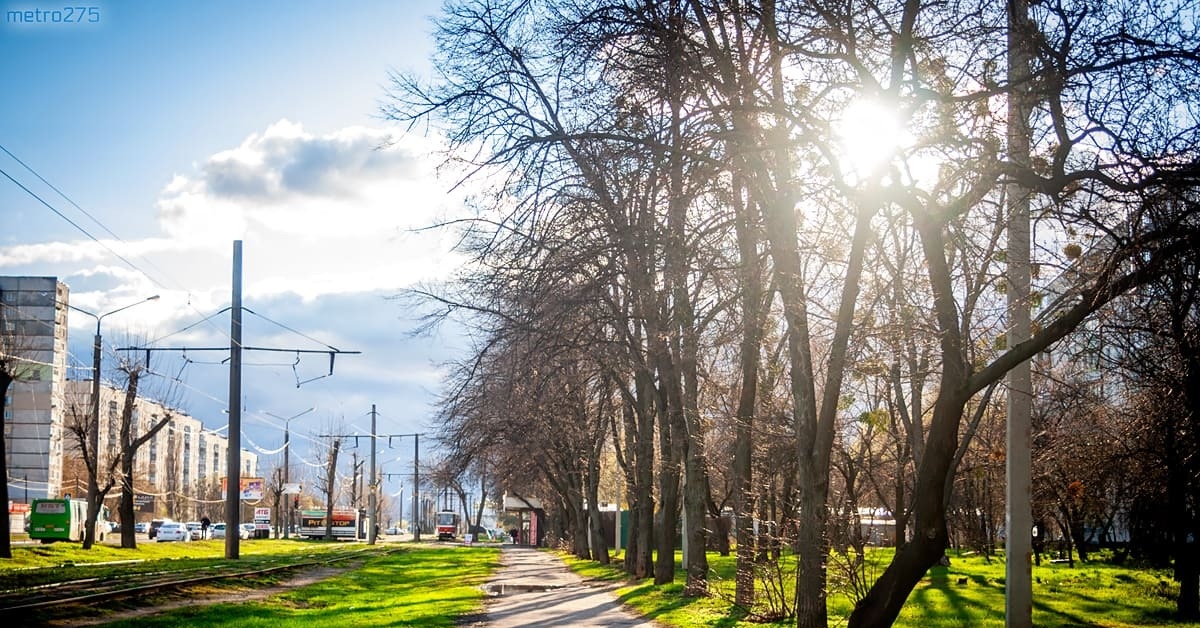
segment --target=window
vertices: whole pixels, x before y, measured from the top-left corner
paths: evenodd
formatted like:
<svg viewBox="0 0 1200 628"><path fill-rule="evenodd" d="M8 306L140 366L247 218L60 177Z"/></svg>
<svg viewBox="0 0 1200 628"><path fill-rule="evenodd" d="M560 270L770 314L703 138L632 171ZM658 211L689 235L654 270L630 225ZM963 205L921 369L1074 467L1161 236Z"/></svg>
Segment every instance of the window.
<svg viewBox="0 0 1200 628"><path fill-rule="evenodd" d="M202 432L199 437L199 448L197 460L198 462L198 478L204 478L207 474L207 462L206 449L207 443L205 435Z"/></svg>
<svg viewBox="0 0 1200 628"><path fill-rule="evenodd" d="M186 487L190 482L190 470L191 448L191 426L185 426L183 433L183 457L182 461L183 471L183 482Z"/></svg>

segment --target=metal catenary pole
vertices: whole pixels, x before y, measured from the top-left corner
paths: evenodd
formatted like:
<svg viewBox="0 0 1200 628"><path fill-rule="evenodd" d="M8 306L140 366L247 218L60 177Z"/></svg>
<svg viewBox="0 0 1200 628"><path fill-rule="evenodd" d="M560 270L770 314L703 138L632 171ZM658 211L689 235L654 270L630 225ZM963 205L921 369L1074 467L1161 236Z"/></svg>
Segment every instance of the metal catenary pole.
<svg viewBox="0 0 1200 628"><path fill-rule="evenodd" d="M239 559L240 497L240 484L241 448L240 444L242 317L242 241L236 239L233 244L231 329L230 344L229 397L229 423L227 453L227 473L225 515L226 523L225 558L230 559Z"/></svg>

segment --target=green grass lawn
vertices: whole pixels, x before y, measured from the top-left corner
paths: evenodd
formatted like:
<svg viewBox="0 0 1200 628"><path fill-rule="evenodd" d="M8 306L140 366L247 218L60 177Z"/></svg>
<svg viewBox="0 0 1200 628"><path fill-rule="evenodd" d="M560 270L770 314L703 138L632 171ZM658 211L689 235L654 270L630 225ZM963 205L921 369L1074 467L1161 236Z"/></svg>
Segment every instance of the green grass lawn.
<svg viewBox="0 0 1200 628"><path fill-rule="evenodd" d="M1115 628L1158 625L1185 628L1200 628L1200 624L1175 623L1171 619L1177 587L1168 572L1115 566L1105 563L1045 564L1035 568L1033 625L1050 628L1088 626ZM911 594L896 626L917 628L1004 627L1004 565L1002 555L988 562L984 557L951 555L951 566L933 568ZM674 583L655 587L649 580L618 589L619 597L642 614L666 625L687 628L703 626L729 627L788 626L793 622L764 623L746 620L744 613L732 606L734 558L709 553L712 597L693 599L681 598L685 574L679 569ZM831 568L830 626L844 626L853 604ZM624 579L622 571L566 556L573 569L588 578ZM891 559L892 549L877 549L868 555L876 574ZM790 601L792 580L785 575L782 589Z"/></svg>
<svg viewBox="0 0 1200 628"><path fill-rule="evenodd" d="M79 565L115 561L144 560L224 558L225 540L209 540L183 543L179 542L159 543L138 541L137 547L128 549L99 543L84 551L80 543L60 542L48 544L17 545L12 547L12 559L0 559L0 575L12 570L42 567L55 567L67 564ZM310 541L258 539L254 540L242 540L239 544L239 556L254 556L279 553L326 551L337 549L339 544Z"/></svg>
<svg viewBox="0 0 1200 628"><path fill-rule="evenodd" d="M198 606L175 610L149 617L107 624L113 626L223 626L289 628L332 628L350 626L454 626L458 617L482 609L484 595L480 586L498 565L498 549L491 547L428 547L405 545L390 553L371 554L360 567L329 579L259 601Z"/></svg>
<svg viewBox="0 0 1200 628"><path fill-rule="evenodd" d="M499 551L496 546L454 547L423 546L418 544L383 544L372 547L360 544L258 539L239 543L240 563L250 569L257 562L268 563L282 556L320 559L322 553L363 550L363 557L354 559L352 570L308 586L297 588L261 601L196 606L112 624L118 626L256 626L312 628L350 626L453 626L459 617L482 609L484 594L479 587L498 566ZM183 543L141 543L133 550L99 544L86 551L77 543L14 546L12 560L0 560L0 585L16 586L83 577L101 577L130 570L197 568L224 562L224 540ZM213 587L213 593L230 592L229 587Z"/></svg>

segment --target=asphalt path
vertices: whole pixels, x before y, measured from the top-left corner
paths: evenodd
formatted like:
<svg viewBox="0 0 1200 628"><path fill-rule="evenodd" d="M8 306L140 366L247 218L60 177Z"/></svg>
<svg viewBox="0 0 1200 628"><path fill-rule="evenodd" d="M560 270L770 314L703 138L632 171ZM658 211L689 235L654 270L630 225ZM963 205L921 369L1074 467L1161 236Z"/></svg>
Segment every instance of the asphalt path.
<svg viewBox="0 0 1200 628"><path fill-rule="evenodd" d="M615 584L585 582L566 567L564 563L552 554L527 547L503 545L501 555L501 567L485 587L493 597L486 604L484 615L468 625L478 628L567 627L658 628L659 624L639 617L626 610L614 594Z"/></svg>

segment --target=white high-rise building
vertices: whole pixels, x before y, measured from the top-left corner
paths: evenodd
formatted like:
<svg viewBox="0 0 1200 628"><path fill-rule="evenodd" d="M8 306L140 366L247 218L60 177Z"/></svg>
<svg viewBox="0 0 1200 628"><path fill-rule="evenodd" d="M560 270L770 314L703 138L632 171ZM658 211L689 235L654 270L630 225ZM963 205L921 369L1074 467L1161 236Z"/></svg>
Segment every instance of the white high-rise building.
<svg viewBox="0 0 1200 628"><path fill-rule="evenodd" d="M3 417L10 499L17 500L59 496L61 490L64 431L64 402L67 349L67 317L68 287L53 277L0 277L0 348L17 366L17 377L8 390Z"/></svg>

